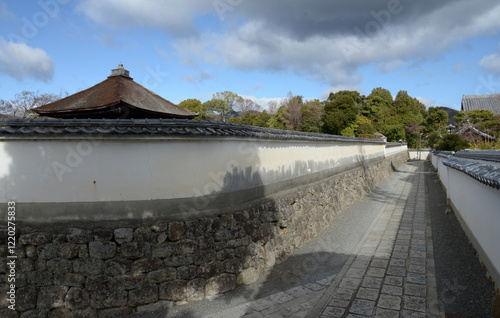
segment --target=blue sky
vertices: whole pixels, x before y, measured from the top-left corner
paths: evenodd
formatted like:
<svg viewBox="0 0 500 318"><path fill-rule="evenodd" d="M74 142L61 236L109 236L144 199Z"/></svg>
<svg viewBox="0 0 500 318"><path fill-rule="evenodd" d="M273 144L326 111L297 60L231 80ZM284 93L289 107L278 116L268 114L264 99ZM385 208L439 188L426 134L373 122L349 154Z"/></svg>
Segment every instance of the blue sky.
<svg viewBox="0 0 500 318"><path fill-rule="evenodd" d="M103 81L121 61L135 81L177 104L186 98L210 99L213 93L229 90L256 101L265 108L268 101L286 97L288 92L308 98L325 99L329 93L344 89L357 90L366 95L375 87L388 88L394 96L400 90L406 90L429 106L446 106L459 109L462 95L500 93L500 2L487 0L445 0L441 1L377 0L324 1L282 0L267 1L255 0L120 0L72 0L9 1L0 0L0 99L9 100L22 90L56 93L64 91L72 94Z"/></svg>

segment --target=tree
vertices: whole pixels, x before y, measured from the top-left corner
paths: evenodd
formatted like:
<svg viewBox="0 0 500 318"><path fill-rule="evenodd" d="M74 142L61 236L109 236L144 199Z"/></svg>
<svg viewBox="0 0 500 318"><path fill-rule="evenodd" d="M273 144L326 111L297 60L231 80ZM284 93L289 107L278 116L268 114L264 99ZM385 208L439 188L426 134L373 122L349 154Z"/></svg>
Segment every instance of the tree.
<svg viewBox="0 0 500 318"><path fill-rule="evenodd" d="M219 116L222 121L225 122L233 115L234 109L233 109L238 102L241 97L235 93L228 91L223 92L214 93L212 99L204 104L208 113L217 116Z"/></svg>
<svg viewBox="0 0 500 318"><path fill-rule="evenodd" d="M39 116L31 109L38 107L54 102L60 99L68 93L54 94L27 91L22 91L21 93L17 93L11 101L0 100L0 111L5 112L5 116L6 115L10 117L21 118L36 118Z"/></svg>
<svg viewBox="0 0 500 318"><path fill-rule="evenodd" d="M299 131L302 123L302 116L301 109L303 105L303 96L294 96L291 91L287 94L287 98L285 98L281 105L285 109L284 113L284 121L288 130L292 130Z"/></svg>
<svg viewBox="0 0 500 318"><path fill-rule="evenodd" d="M187 99L178 104L180 105L179 106L191 111L199 114L198 116L193 119L197 120L206 120L211 118L201 101L197 99Z"/></svg>
<svg viewBox="0 0 500 318"><path fill-rule="evenodd" d="M268 114L266 110L264 110L255 117L253 124L255 126L265 127L269 127L269 121L271 117L272 116Z"/></svg>
<svg viewBox="0 0 500 318"><path fill-rule="evenodd" d="M459 151L467 148L471 146L457 134L450 134L443 137L443 139L434 147L438 150L449 151Z"/></svg>
<svg viewBox="0 0 500 318"><path fill-rule="evenodd" d="M430 107L429 106L427 120L426 118L427 131L437 131L441 137L443 131L445 132L446 131L446 127L448 120L448 113L444 110L443 110L438 107Z"/></svg>
<svg viewBox="0 0 500 318"><path fill-rule="evenodd" d="M286 130L287 128L285 121L285 114L284 116L285 109L284 107L280 107L274 115L272 115L268 122L269 128L272 128Z"/></svg>
<svg viewBox="0 0 500 318"><path fill-rule="evenodd" d="M268 114L273 115L277 113L277 111L279 108L277 101L273 100L268 102Z"/></svg>
<svg viewBox="0 0 500 318"><path fill-rule="evenodd" d="M234 107L234 110L238 112L240 116L241 116L247 113L255 113L260 112L261 108L258 104L249 99L240 98Z"/></svg>
<svg viewBox="0 0 500 318"><path fill-rule="evenodd" d="M327 133L339 135L343 130L351 125L355 122L358 111L356 104L356 99L360 96L358 92L346 91L341 91L334 94L332 92L325 103L325 115L323 127L323 131Z"/></svg>
<svg viewBox="0 0 500 318"><path fill-rule="evenodd" d="M315 100L313 101L309 101L305 102L301 109L302 118L302 122L301 126L300 131L307 132L321 133L321 128L323 124L324 113L324 108L319 100Z"/></svg>

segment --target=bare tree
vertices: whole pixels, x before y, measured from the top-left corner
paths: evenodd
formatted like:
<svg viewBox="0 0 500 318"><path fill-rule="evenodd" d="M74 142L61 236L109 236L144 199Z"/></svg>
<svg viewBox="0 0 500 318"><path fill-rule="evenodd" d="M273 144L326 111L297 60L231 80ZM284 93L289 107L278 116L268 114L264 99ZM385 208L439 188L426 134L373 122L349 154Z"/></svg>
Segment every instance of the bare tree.
<svg viewBox="0 0 500 318"><path fill-rule="evenodd" d="M8 101L0 100L0 111L4 112L8 117L21 118L36 118L39 116L34 112L32 110L33 108L42 106L47 104L58 100L62 98L62 96L67 95L67 93L54 94L34 92L27 91L23 91L20 93L16 94L12 100Z"/></svg>
<svg viewBox="0 0 500 318"><path fill-rule="evenodd" d="M234 108L241 116L247 113L255 113L260 112L261 108L258 104L249 99L240 98Z"/></svg>
<svg viewBox="0 0 500 318"><path fill-rule="evenodd" d="M279 107L277 101L273 100L273 101L268 102L268 112L271 116L272 115L276 114Z"/></svg>
<svg viewBox="0 0 500 318"><path fill-rule="evenodd" d="M302 114L301 109L303 105L303 100L302 96L293 96L292 92L290 91L287 96L282 103L280 107L285 107L285 112L284 112L287 129L292 130L296 130L296 131L300 130L302 122Z"/></svg>

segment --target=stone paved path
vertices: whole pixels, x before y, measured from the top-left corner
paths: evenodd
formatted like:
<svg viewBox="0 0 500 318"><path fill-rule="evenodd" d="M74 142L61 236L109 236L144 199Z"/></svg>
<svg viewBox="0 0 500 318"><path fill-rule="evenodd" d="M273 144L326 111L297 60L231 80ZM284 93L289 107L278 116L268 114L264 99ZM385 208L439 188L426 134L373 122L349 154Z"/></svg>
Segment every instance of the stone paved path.
<svg viewBox="0 0 500 318"><path fill-rule="evenodd" d="M425 202L424 162L415 162L405 165L392 176L391 189L385 189L384 203L375 202L367 204L381 210L358 245L337 274L317 281L274 293L263 298L238 303L230 302L220 308L216 313L202 312L198 309L185 314L177 315L173 312L166 317L193 317L226 318L243 317L247 318L262 317L322 318L333 317L439 317L432 246L432 236L430 224L430 217L426 215Z"/></svg>
<svg viewBox="0 0 500 318"><path fill-rule="evenodd" d="M407 178L402 179L395 190L396 197L389 201L361 242L355 254L351 256L340 273L312 310L308 313L307 317L439 317L432 245L432 235L429 220L425 207L425 186L422 162L417 165L405 165L400 173L407 173Z"/></svg>

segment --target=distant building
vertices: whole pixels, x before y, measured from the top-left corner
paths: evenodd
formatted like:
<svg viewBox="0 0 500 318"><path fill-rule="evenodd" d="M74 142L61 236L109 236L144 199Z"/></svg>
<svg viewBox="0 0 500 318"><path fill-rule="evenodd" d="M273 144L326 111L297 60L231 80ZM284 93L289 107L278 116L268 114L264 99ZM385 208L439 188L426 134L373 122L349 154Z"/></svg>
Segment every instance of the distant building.
<svg viewBox="0 0 500 318"><path fill-rule="evenodd" d="M461 107L461 111L483 110L487 110L491 111L495 115L500 115L500 94L492 94L488 95L463 95Z"/></svg>
<svg viewBox="0 0 500 318"><path fill-rule="evenodd" d="M492 136L489 135L483 132L482 132L473 126L473 124L468 121L464 124L460 130L456 132L457 134L461 135L463 139L471 143L474 143L479 141L490 142L494 142L497 140L496 137Z"/></svg>
<svg viewBox="0 0 500 318"><path fill-rule="evenodd" d="M124 69L123 65L120 63L117 69L113 69L111 75L104 81L90 88L64 98L52 103L32 109L41 116L57 118L152 118L175 118L192 119L198 115L175 104L163 98L134 81L129 75L129 71Z"/></svg>

